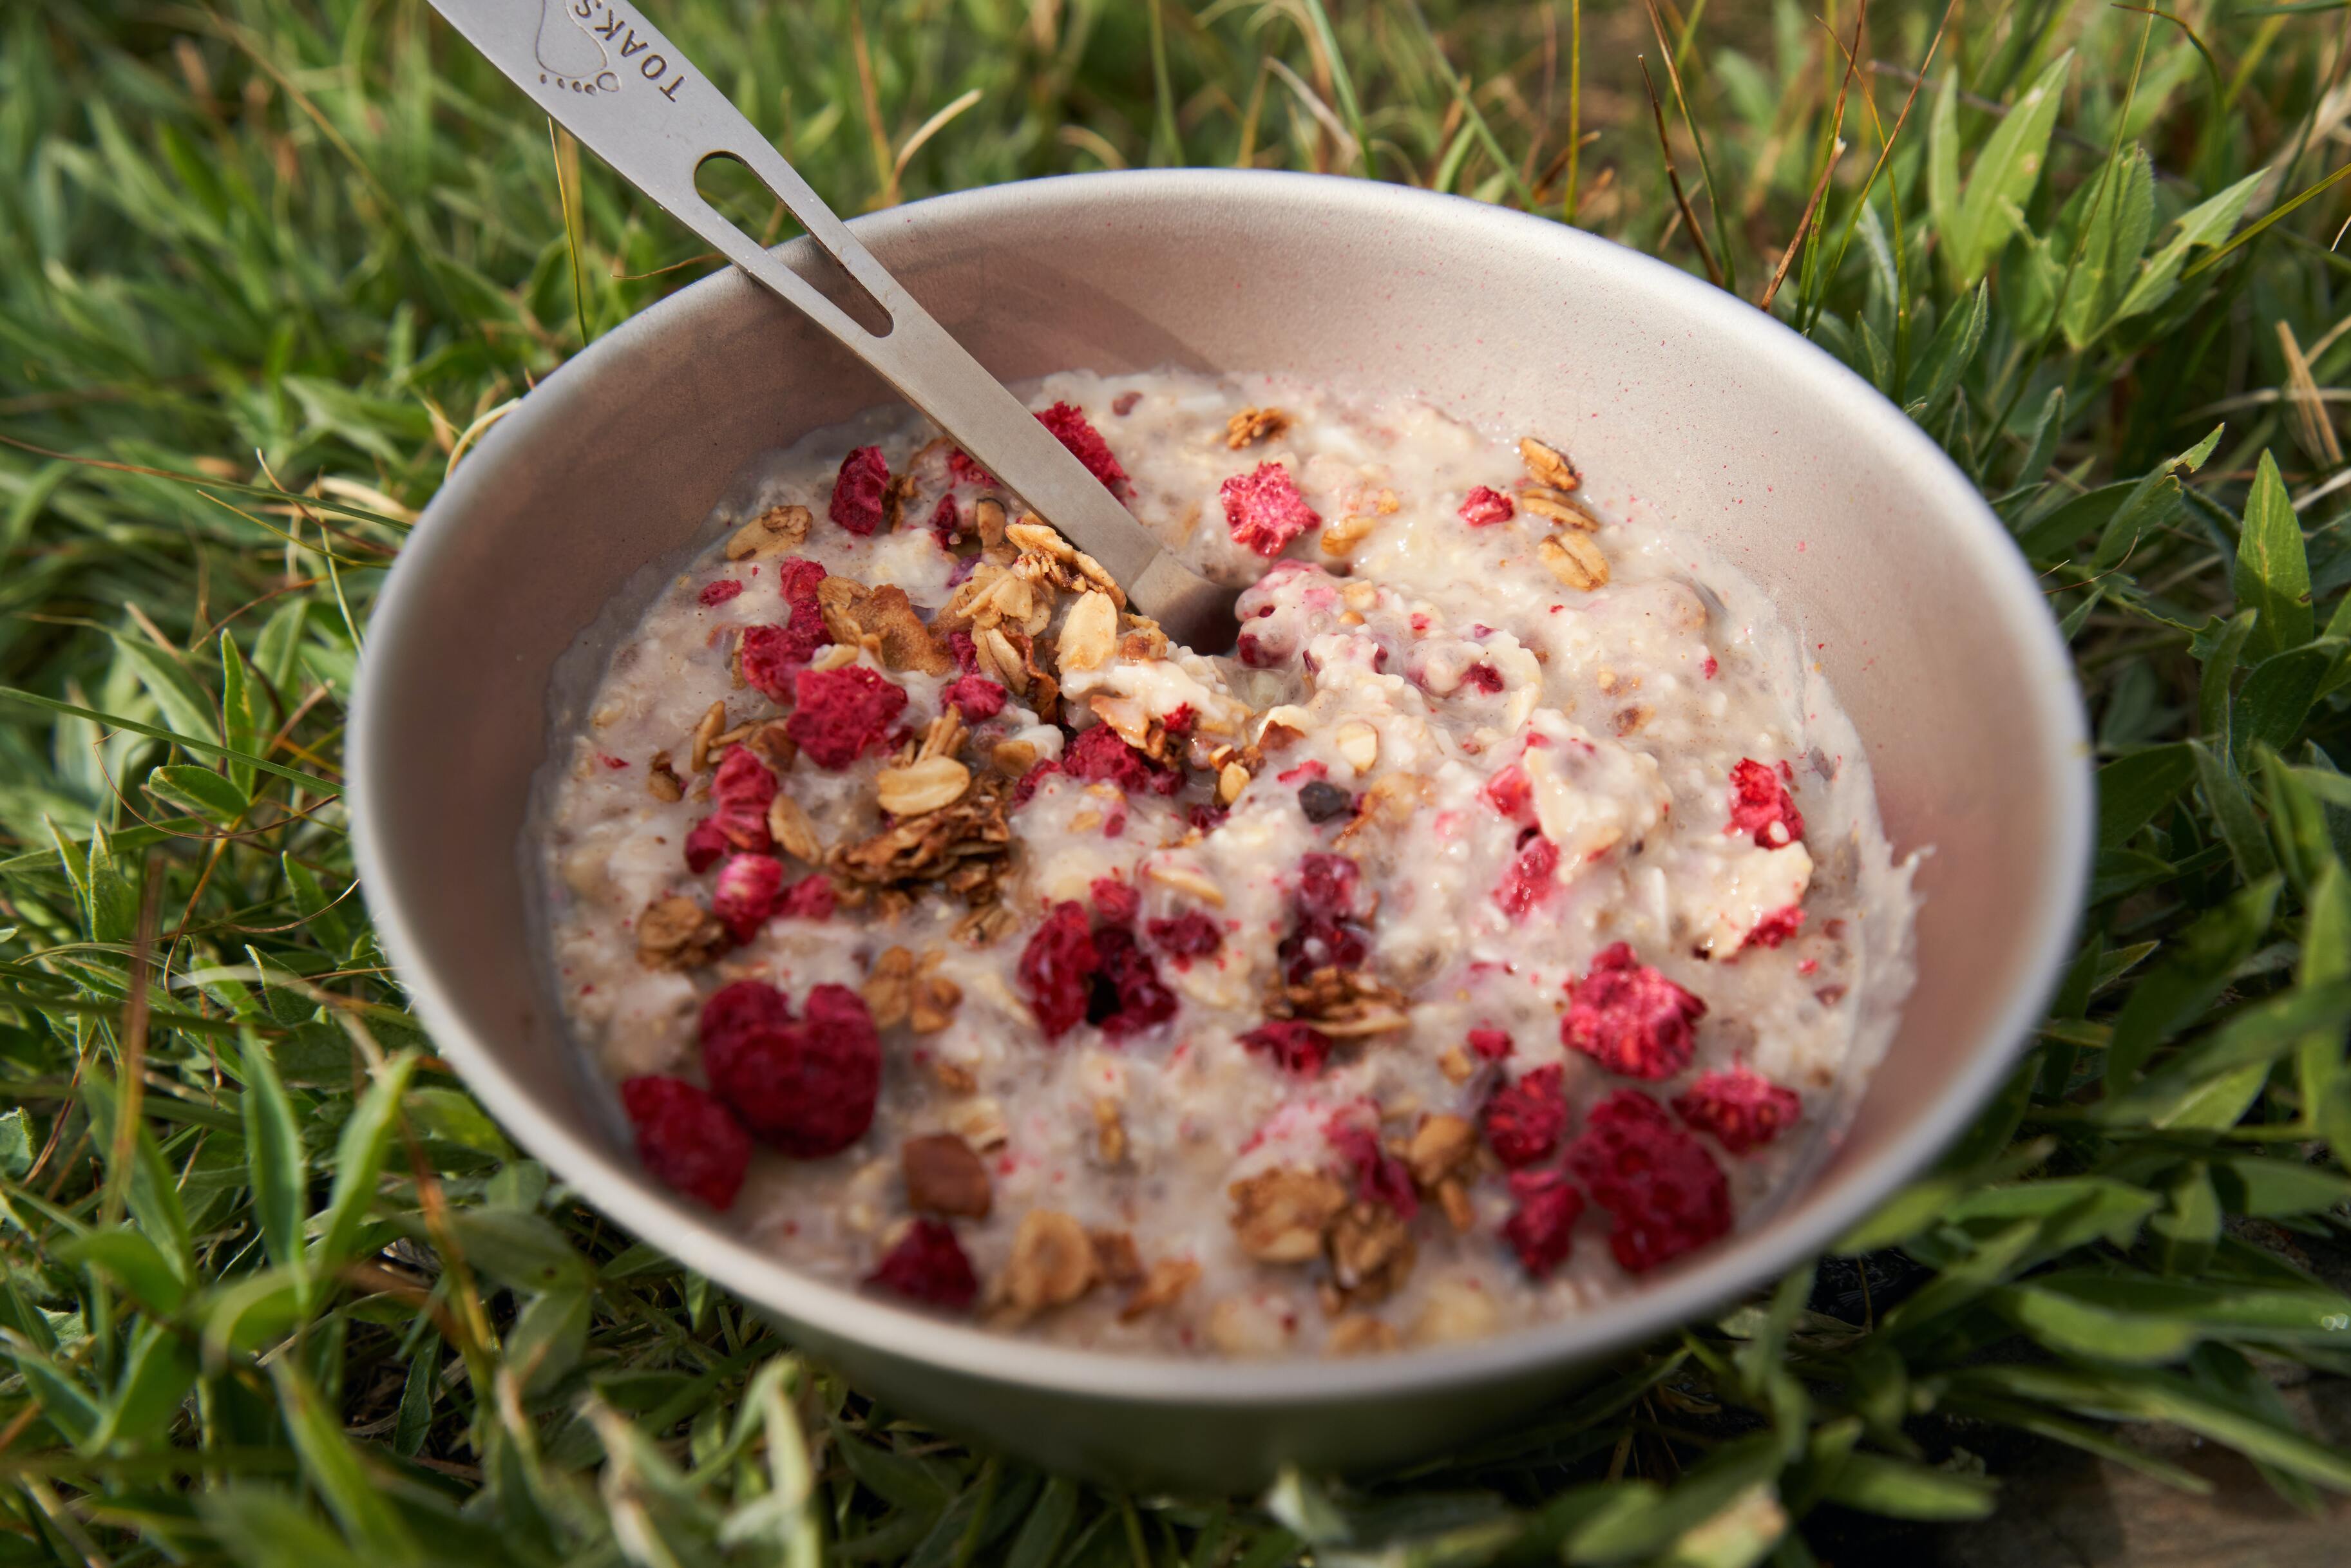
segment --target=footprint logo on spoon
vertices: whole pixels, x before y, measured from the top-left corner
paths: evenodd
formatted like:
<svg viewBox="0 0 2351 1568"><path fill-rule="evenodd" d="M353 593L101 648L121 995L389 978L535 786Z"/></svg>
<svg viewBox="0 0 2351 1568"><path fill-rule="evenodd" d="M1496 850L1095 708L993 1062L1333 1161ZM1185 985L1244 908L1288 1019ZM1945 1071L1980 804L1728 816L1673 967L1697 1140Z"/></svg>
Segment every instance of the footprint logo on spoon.
<svg viewBox="0 0 2351 1568"><path fill-rule="evenodd" d="M585 28L584 19L593 13L588 0L542 0L542 17L536 41L536 54L545 79L575 91L589 93L617 91L619 78L610 68L610 58L603 44Z"/></svg>

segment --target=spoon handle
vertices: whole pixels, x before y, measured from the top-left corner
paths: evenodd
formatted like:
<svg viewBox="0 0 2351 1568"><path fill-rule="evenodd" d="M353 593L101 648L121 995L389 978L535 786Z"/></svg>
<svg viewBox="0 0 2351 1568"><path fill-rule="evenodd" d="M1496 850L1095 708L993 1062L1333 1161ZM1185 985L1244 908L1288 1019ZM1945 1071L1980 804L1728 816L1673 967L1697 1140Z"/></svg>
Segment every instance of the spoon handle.
<svg viewBox="0 0 2351 1568"><path fill-rule="evenodd" d="M910 296L724 94L634 9L608 0L431 0L460 34L600 158L749 275L814 321L879 374L984 467L1099 563L1125 588L1133 605L1180 640L1216 648L1230 636L1232 595L1179 564L1041 423ZM697 166L712 156L734 157L748 168L888 319L881 333L872 331L706 202L695 186Z"/></svg>

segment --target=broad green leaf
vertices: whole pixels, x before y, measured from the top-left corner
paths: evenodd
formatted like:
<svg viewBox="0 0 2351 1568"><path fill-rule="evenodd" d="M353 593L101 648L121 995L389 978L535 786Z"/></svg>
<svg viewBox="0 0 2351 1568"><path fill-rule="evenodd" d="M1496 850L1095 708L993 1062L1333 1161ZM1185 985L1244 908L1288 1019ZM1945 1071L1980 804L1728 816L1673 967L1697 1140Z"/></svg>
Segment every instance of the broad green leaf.
<svg viewBox="0 0 2351 1568"><path fill-rule="evenodd" d="M2134 144L2110 161L2091 191L2088 223L2060 319L2067 338L2077 349L2095 338L2110 322L2136 273L2154 226L2153 172L2146 150Z"/></svg>
<svg viewBox="0 0 2351 1568"><path fill-rule="evenodd" d="M1944 1521L1980 1519L1989 1516L1997 1503L1997 1485L1990 1480L1867 1452L1854 1452L1828 1480L1823 1495L1829 1501L1863 1511L1897 1518Z"/></svg>
<svg viewBox="0 0 2351 1568"><path fill-rule="evenodd" d="M308 1211L307 1162L298 1122L273 1059L249 1025L240 1030L239 1075L244 1084L241 1104L253 1205L266 1255L278 1266L298 1270L303 1266L302 1236Z"/></svg>
<svg viewBox="0 0 2351 1568"><path fill-rule="evenodd" d="M2219 742L2225 748L2232 721L2234 678L2256 617L2251 612L2241 612L2229 619L2211 618L2191 640L2191 650L2199 661L2199 728L2207 742Z"/></svg>
<svg viewBox="0 0 2351 1568"><path fill-rule="evenodd" d="M286 1336L306 1316L310 1293L309 1276L274 1265L239 1277L207 1293L199 1306L206 1366L220 1366L232 1353L250 1354Z"/></svg>
<svg viewBox="0 0 2351 1568"><path fill-rule="evenodd" d="M2294 1161L2251 1155L2213 1156L2210 1161L2215 1189L2228 1211L2261 1218L2273 1218L2323 1211L2351 1198L2351 1179L2337 1172Z"/></svg>
<svg viewBox="0 0 2351 1568"><path fill-rule="evenodd" d="M94 828L87 851L85 912L86 929L92 940L128 945L136 935L140 893L132 879L124 874L105 834Z"/></svg>
<svg viewBox="0 0 2351 1568"><path fill-rule="evenodd" d="M114 633L118 652L133 669L141 686L154 701L166 726L179 734L212 742L215 746L221 742L214 702L175 657L139 635Z"/></svg>
<svg viewBox="0 0 2351 1568"><path fill-rule="evenodd" d="M1776 1439L1767 1432L1733 1439L1721 1445L1671 1487L1639 1498L1634 1505L1613 1507L1568 1535L1562 1555L1571 1564L1607 1564L1646 1559L1665 1549L1695 1524L1711 1519L1755 1487L1767 1485L1778 1474L1782 1458Z"/></svg>
<svg viewBox="0 0 2351 1568"><path fill-rule="evenodd" d="M269 683L282 703L290 707L296 695L291 689L307 620L308 599L299 596L292 597L273 611L256 639L255 664L259 674Z"/></svg>
<svg viewBox="0 0 2351 1568"><path fill-rule="evenodd" d="M12 1181L21 1179L30 1168L36 1156L29 1120L24 1108L20 1106L0 1114L0 1178Z"/></svg>
<svg viewBox="0 0 2351 1568"><path fill-rule="evenodd" d="M332 1190L319 1235L311 1247L310 1265L315 1275L330 1276L350 1259L375 1195L378 1178L396 1123L401 1101L418 1058L405 1054L387 1063L356 1105L339 1138Z"/></svg>
<svg viewBox="0 0 2351 1568"><path fill-rule="evenodd" d="M1027 1516L1005 1559L1004 1568L1050 1568L1077 1511L1079 1493L1076 1483L1058 1475L1048 1480L1037 1503Z"/></svg>
<svg viewBox="0 0 2351 1568"><path fill-rule="evenodd" d="M2238 607L2257 611L2259 618L2252 639L2256 655L2273 655L2308 641L2313 629L2312 587L2303 532L2271 452L2262 451L2245 505L2232 577Z"/></svg>
<svg viewBox="0 0 2351 1568"><path fill-rule="evenodd" d="M258 770L298 783L323 794L339 794L342 786L334 782L246 753L234 752L211 740L148 724L16 688L0 687L0 699L169 742L198 753L249 763Z"/></svg>
<svg viewBox="0 0 2351 1568"><path fill-rule="evenodd" d="M219 635L223 680L221 739L227 749L257 754L266 738L262 731L263 701L251 670L233 637L225 629ZM228 780L249 799L259 774L248 763L232 760L225 765Z"/></svg>
<svg viewBox="0 0 2351 1568"><path fill-rule="evenodd" d="M2105 847L2120 847L2179 796L2195 776L2195 756L2185 743L2175 742L2135 753L2103 766L2097 774L2099 843Z"/></svg>
<svg viewBox="0 0 2351 1568"><path fill-rule="evenodd" d="M89 1453L105 1417L101 1405L45 1351L0 1340L0 1355L13 1363L49 1422L79 1450Z"/></svg>
<svg viewBox="0 0 2351 1568"><path fill-rule="evenodd" d="M84 1452L159 1447L170 1434L178 1410L196 1383L196 1359L185 1339L170 1324L147 1319L135 1328L120 1374L98 1428L81 1442Z"/></svg>
<svg viewBox="0 0 2351 1568"><path fill-rule="evenodd" d="M736 1511L720 1525L719 1539L725 1544L765 1543L782 1568L821 1568L822 1537L817 1511L812 1505L816 1477L791 1397L801 1369L797 1362L778 1356L761 1367L746 1389L738 1409L735 1447L740 1451L755 1433L762 1438L768 1462L768 1490L754 1501ZM1032 1555L1048 1563L1074 1511L1075 1488L1057 1479L1049 1482L1030 1509L1005 1568L1032 1568Z"/></svg>
<svg viewBox="0 0 2351 1568"><path fill-rule="evenodd" d="M2086 534L2102 533L2124 504L2141 489L2141 483L2128 480L2110 483L2072 497L2040 518L2023 526L2016 535L2018 547L2035 560L2062 556ZM2177 506L2177 493L2169 497L2168 504Z"/></svg>
<svg viewBox="0 0 2351 1568"><path fill-rule="evenodd" d="M2015 101L1986 140L1969 173L1965 191L1950 224L1943 230L1945 267L1956 289L1975 282L2010 236L2041 178L2047 146L2063 98L2063 88L2073 57L2070 50L2052 62Z"/></svg>
<svg viewBox="0 0 2351 1568"><path fill-rule="evenodd" d="M1936 234L1948 236L1957 229L1962 191L1959 167L1960 136L1958 124L1958 71L1948 67L1938 81L1931 105L1928 127L1928 209Z"/></svg>
<svg viewBox="0 0 2351 1568"><path fill-rule="evenodd" d="M2346 645L2330 639L2298 646L2263 659L2248 674L2234 703L2230 737L2232 753L2241 764L2257 743L2283 750L2298 738L2324 684L2345 652Z"/></svg>
<svg viewBox="0 0 2351 1568"><path fill-rule="evenodd" d="M2203 440L2185 452L2144 476L2103 527L2093 559L2100 571L2112 570L2131 556L2145 535L2168 521L2179 506L2185 474L2199 471L2216 447L2225 427L2216 426Z"/></svg>
<svg viewBox="0 0 2351 1568"><path fill-rule="evenodd" d="M2269 927L2280 888L2273 877L2240 891L2230 901L2207 912L2174 940L2172 953L2137 986L2116 1022L2108 1052L2107 1080L2111 1093L2131 1084L2151 1052L2206 1010L2227 987L2234 971L2259 944Z"/></svg>
<svg viewBox="0 0 2351 1568"><path fill-rule="evenodd" d="M151 1129L141 1118L135 1126L125 1198L130 1213L183 1285L195 1278L193 1245L180 1197L176 1176L164 1162ZM80 1093L90 1120L94 1143L110 1158L120 1108L114 1082L103 1068L93 1063L86 1067Z"/></svg>
<svg viewBox="0 0 2351 1568"><path fill-rule="evenodd" d="M226 826L234 825L245 816L250 806L250 795L229 778L206 767L188 764L163 764L152 769L143 786L163 801L184 811Z"/></svg>
<svg viewBox="0 0 2351 1568"><path fill-rule="evenodd" d="M512 1146L470 1095L454 1088L431 1087L413 1090L408 1097L408 1112L420 1136L472 1149L497 1159L512 1158L515 1152Z"/></svg>
<svg viewBox="0 0 2351 1568"><path fill-rule="evenodd" d="M2342 1490L2351 1490L2351 1458L2294 1431L2242 1414L2178 1375L2154 1369L2095 1369L2045 1366L2005 1366L1971 1368L1952 1376L1954 1386L2040 1402L2064 1409L2121 1420L2169 1421L2309 1480Z"/></svg>
<svg viewBox="0 0 2351 1568"><path fill-rule="evenodd" d="M493 1207L457 1210L448 1217L452 1238L469 1263L486 1277L508 1288L529 1292L543 1292L585 1283L590 1272L587 1261L575 1250L563 1231L542 1215L515 1208Z"/></svg>
<svg viewBox="0 0 2351 1568"><path fill-rule="evenodd" d="M396 1412L392 1449L402 1457L412 1458L421 1451L434 1422L438 1394L438 1376L441 1364L441 1340L430 1334L413 1354L403 1379L402 1397Z"/></svg>
<svg viewBox="0 0 2351 1568"><path fill-rule="evenodd" d="M406 1563L423 1560L414 1539L391 1501L381 1480L362 1459L337 1413L325 1404L293 1356L280 1355L268 1363L286 1427L306 1478L349 1537L363 1550L382 1562Z"/></svg>
<svg viewBox="0 0 2351 1568"><path fill-rule="evenodd" d="M525 1392L538 1395L556 1386L577 1365L585 1349L590 1319L589 1293L583 1288L569 1286L538 1294L525 1306L503 1341L505 1364L524 1378Z"/></svg>
<svg viewBox="0 0 2351 1568"><path fill-rule="evenodd" d="M2043 1346L2063 1355L2102 1361L2147 1365L2168 1362L2185 1354L2202 1335L2194 1324L2173 1318L2126 1313L2032 1283L2004 1287L1991 1297L1993 1306Z"/></svg>
<svg viewBox="0 0 2351 1568"><path fill-rule="evenodd" d="M1980 284L1970 296L1955 306L1938 328L1925 352L1912 367L1905 397L1930 409L1956 386L1981 344L1989 316L1989 285Z"/></svg>
<svg viewBox="0 0 2351 1568"><path fill-rule="evenodd" d="M142 1231L123 1227L99 1229L56 1244L52 1255L66 1264L93 1264L113 1276L131 1297L152 1312L167 1315L177 1312L189 1288L154 1241Z"/></svg>
<svg viewBox="0 0 2351 1568"><path fill-rule="evenodd" d="M2266 1077L2270 1067L2314 1035L2341 1039L2346 1026L2351 1024L2351 977L2314 985L2303 985L2238 1011L2218 1028L2195 1042L2129 1093L2112 1095L2095 1112L2098 1121L2117 1126L2138 1122L2158 1127L2223 1127L2234 1124L2235 1116L2218 1122L2187 1118L2189 1106L2201 1095L2227 1096L2219 1084L2238 1084L2249 1073L2252 1087L2244 1094L2240 1110Z"/></svg>
<svg viewBox="0 0 2351 1568"><path fill-rule="evenodd" d="M232 1549L237 1562L250 1568L383 1568L372 1553L357 1552L331 1528L286 1493L256 1484L242 1483L198 1490L194 1501L205 1526Z"/></svg>
<svg viewBox="0 0 2351 1568"><path fill-rule="evenodd" d="M350 950L351 940L350 926L337 899L329 897L311 868L289 850L280 856L280 864L299 916L308 922L329 950L340 953Z"/></svg>
<svg viewBox="0 0 2351 1568"><path fill-rule="evenodd" d="M2227 238L2256 189L2267 176L2267 171L2257 170L2183 214L2177 222L2179 231L2161 251L2146 261L2115 312L2115 319L2122 320L2156 309L2176 292L2179 275L2192 248L2216 245Z"/></svg>
<svg viewBox="0 0 2351 1568"><path fill-rule="evenodd" d="M2340 860L2330 860L2317 877L2308 898L2297 979L2305 991L2335 984L2351 978L2351 874ZM2307 1121L2315 1122L2340 1162L2351 1161L2351 1126L2338 1126L2324 1118L2337 1102L2346 1075L2345 1040L2343 1029L2318 1027L2301 1039L2295 1046L2296 1072Z"/></svg>
<svg viewBox="0 0 2351 1568"><path fill-rule="evenodd" d="M2201 1272L2210 1260L2222 1234L2223 1212L2206 1162L2195 1159L2178 1168L2163 1189L2165 1208L2147 1221L2153 1252L2159 1267L2168 1273L2187 1275Z"/></svg>

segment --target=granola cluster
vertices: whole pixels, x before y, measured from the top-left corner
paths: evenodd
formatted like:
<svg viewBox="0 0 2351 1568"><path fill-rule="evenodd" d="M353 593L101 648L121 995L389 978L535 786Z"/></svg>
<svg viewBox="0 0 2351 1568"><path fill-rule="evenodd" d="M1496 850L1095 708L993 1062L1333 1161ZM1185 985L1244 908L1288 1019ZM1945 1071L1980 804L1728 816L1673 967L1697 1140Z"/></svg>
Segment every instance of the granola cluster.
<svg viewBox="0 0 2351 1568"><path fill-rule="evenodd" d="M1405 434L1320 400L1230 401L1164 376L1115 393L1081 378L1037 417L1145 522L1245 588L1234 654L1212 659L1171 643L1105 573L951 444L874 425L819 469L780 464L613 659L557 816L558 950L573 1021L602 1043L649 1172L819 1270L890 1299L1056 1338L1225 1353L1353 1355L1469 1337L1570 1309L1722 1237L1837 1066L1850 975L1851 874L1827 888L1805 834L1834 768L1804 753L1738 628L1664 546L1594 505L1561 443L1493 441L1416 413Z"/></svg>

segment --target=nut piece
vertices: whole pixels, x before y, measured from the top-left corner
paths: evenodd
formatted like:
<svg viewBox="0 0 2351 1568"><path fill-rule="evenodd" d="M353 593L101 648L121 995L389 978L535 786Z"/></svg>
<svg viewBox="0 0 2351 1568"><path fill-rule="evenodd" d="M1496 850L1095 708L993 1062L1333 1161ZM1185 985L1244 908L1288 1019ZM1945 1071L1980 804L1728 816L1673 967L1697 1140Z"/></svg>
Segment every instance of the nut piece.
<svg viewBox="0 0 2351 1568"><path fill-rule="evenodd" d="M992 1097L982 1096L963 1101L949 1107L945 1114L945 1120L977 1151L985 1152L1002 1147L1008 1139L1008 1130L999 1103Z"/></svg>
<svg viewBox="0 0 2351 1568"><path fill-rule="evenodd" d="M779 790L771 799L767 815L767 822L770 836L776 846L787 854L813 866L820 863L824 855L822 843L808 813L794 798Z"/></svg>
<svg viewBox="0 0 2351 1568"><path fill-rule="evenodd" d="M972 783L970 772L963 763L950 757L934 756L900 767L884 768L876 777L876 796L883 810L897 817L910 817L942 809L960 799Z"/></svg>
<svg viewBox="0 0 2351 1568"><path fill-rule="evenodd" d="M1518 493L1518 503L1524 510L1560 524L1587 532L1598 529L1604 521L1583 501L1565 491L1543 486L1524 488Z"/></svg>
<svg viewBox="0 0 2351 1568"><path fill-rule="evenodd" d="M654 753L649 762L647 780L648 792L656 798L668 803L674 803L682 799L684 794L683 782L675 773L670 753L664 749Z"/></svg>
<svg viewBox="0 0 2351 1568"><path fill-rule="evenodd" d="M725 924L685 895L673 895L653 901L639 916L636 926L638 959L645 967L683 970L708 965L729 946Z"/></svg>
<svg viewBox="0 0 2351 1568"><path fill-rule="evenodd" d="M1476 1213L1467 1188L1459 1179L1448 1178L1437 1186L1437 1196L1448 1221L1458 1233L1467 1233L1475 1228Z"/></svg>
<svg viewBox="0 0 2351 1568"><path fill-rule="evenodd" d="M992 1184L986 1166L964 1138L949 1131L910 1139L902 1146L901 1161L909 1205L917 1211L977 1219L986 1219L992 1206Z"/></svg>
<svg viewBox="0 0 2351 1568"><path fill-rule="evenodd" d="M1538 543L1537 553L1549 570L1564 586L1583 592L1604 586L1609 580L1609 568L1605 558L1593 540L1579 532L1550 535Z"/></svg>
<svg viewBox="0 0 2351 1568"><path fill-rule="evenodd" d="M1037 749L1033 742L1026 740L1008 739L998 742L992 747L990 756L992 767L1000 774L1016 778L1025 774L1038 760Z"/></svg>
<svg viewBox="0 0 2351 1568"><path fill-rule="evenodd" d="M1448 1048L1438 1059L1438 1064L1445 1076L1452 1083L1458 1084L1465 1082L1477 1072L1477 1063L1470 1054L1460 1046L1457 1045Z"/></svg>
<svg viewBox="0 0 2351 1568"><path fill-rule="evenodd" d="M1117 608L1108 595L1096 591L1083 593L1068 613L1058 644L1058 665L1064 673L1091 670L1100 668L1113 657L1117 644Z"/></svg>
<svg viewBox="0 0 2351 1568"><path fill-rule="evenodd" d="M1030 1312L1064 1304L1082 1295L1094 1282L1096 1263L1092 1243L1083 1227L1073 1217L1056 1211L1033 1209L1021 1218L1004 1279L1005 1293L1016 1306Z"/></svg>
<svg viewBox="0 0 2351 1568"><path fill-rule="evenodd" d="M1128 1147L1122 1109L1118 1101L1111 1096L1100 1096L1093 1099L1092 1112L1096 1129L1097 1156L1104 1165L1116 1165L1124 1159Z"/></svg>
<svg viewBox="0 0 2351 1568"><path fill-rule="evenodd" d="M1391 1352L1398 1348L1400 1341L1395 1332L1388 1324L1367 1314L1349 1312L1330 1324L1325 1343L1326 1353L1333 1356L1347 1356Z"/></svg>
<svg viewBox="0 0 2351 1568"><path fill-rule="evenodd" d="M1333 1177L1307 1168L1270 1169L1235 1184L1228 1189L1238 1207L1232 1220L1238 1241L1248 1255L1260 1262L1281 1263L1308 1262L1322 1252L1324 1234L1347 1207L1347 1191Z"/></svg>
<svg viewBox="0 0 2351 1568"><path fill-rule="evenodd" d="M1182 861L1161 861L1156 859L1144 862L1142 873L1151 879L1213 908L1224 908L1225 898L1218 885L1196 866Z"/></svg>
<svg viewBox="0 0 2351 1568"><path fill-rule="evenodd" d="M769 720L747 727L741 743L772 771L780 775L789 771L796 761L799 748L789 733L787 723L781 720Z"/></svg>
<svg viewBox="0 0 2351 1568"><path fill-rule="evenodd" d="M936 1033L951 1024L964 995L956 981L934 972L946 957L942 950L934 949L923 955L915 972L910 1006L910 1026L916 1034Z"/></svg>
<svg viewBox="0 0 2351 1568"><path fill-rule="evenodd" d="M1359 775L1369 772L1376 763L1380 749L1379 731L1369 722L1358 720L1349 722L1340 726L1335 737L1336 746L1341 755Z"/></svg>
<svg viewBox="0 0 2351 1568"><path fill-rule="evenodd" d="M1573 491L1581 485L1581 474L1565 454L1543 442L1530 437L1521 437L1519 442L1519 450L1528 472L1541 484L1562 491Z"/></svg>
<svg viewBox="0 0 2351 1568"><path fill-rule="evenodd" d="M1328 1243L1333 1278L1343 1301L1351 1307L1375 1304L1401 1286L1411 1272L1417 1253L1405 1220L1388 1206L1357 1201L1337 1219L1330 1232Z"/></svg>
<svg viewBox="0 0 2351 1568"><path fill-rule="evenodd" d="M1202 1274L1199 1264L1189 1259L1163 1259L1152 1264L1143 1281L1122 1306L1118 1314L1121 1322L1131 1322L1149 1313L1170 1304L1181 1297Z"/></svg>
<svg viewBox="0 0 2351 1568"><path fill-rule="evenodd" d="M1350 514L1328 523L1319 536L1319 545L1322 553L1335 556L1346 556L1375 529L1379 520L1376 515Z"/></svg>
<svg viewBox="0 0 2351 1568"><path fill-rule="evenodd" d="M877 1029L892 1027L906 1020L912 1004L914 961L913 952L902 946L890 946L874 960L860 992Z"/></svg>
<svg viewBox="0 0 2351 1568"><path fill-rule="evenodd" d="M1467 1118L1448 1112L1427 1116L1413 1134L1402 1155L1416 1183L1424 1189L1434 1189L1457 1171L1474 1154L1478 1140L1477 1127Z"/></svg>
<svg viewBox="0 0 2351 1568"><path fill-rule="evenodd" d="M1097 1276L1102 1283L1116 1286L1133 1286L1144 1278L1144 1272L1138 1252L1130 1231L1101 1230L1092 1232L1090 1239L1094 1251Z"/></svg>
<svg viewBox="0 0 2351 1568"><path fill-rule="evenodd" d="M1217 775L1217 798L1220 804L1230 805L1244 792L1251 781L1251 775L1248 768L1237 760L1224 763Z"/></svg>
<svg viewBox="0 0 2351 1568"><path fill-rule="evenodd" d="M1290 414L1279 409L1251 407L1231 417L1227 425L1226 444L1228 449L1238 451L1280 435L1288 429L1291 421Z"/></svg>
<svg viewBox="0 0 2351 1568"><path fill-rule="evenodd" d="M1499 1315L1489 1294L1472 1281L1443 1277L1427 1287L1426 1306L1411 1328L1409 1337L1416 1345L1460 1343L1490 1334Z"/></svg>
<svg viewBox="0 0 2351 1568"><path fill-rule="evenodd" d="M730 561L764 558L783 554L799 546L804 541L812 519L808 508L797 505L770 506L757 518L742 526L727 541L723 554Z"/></svg>
<svg viewBox="0 0 2351 1568"><path fill-rule="evenodd" d="M693 733L690 755L690 771L698 774L708 770L712 764L711 749L726 728L726 704L722 701L714 701L698 722Z"/></svg>

